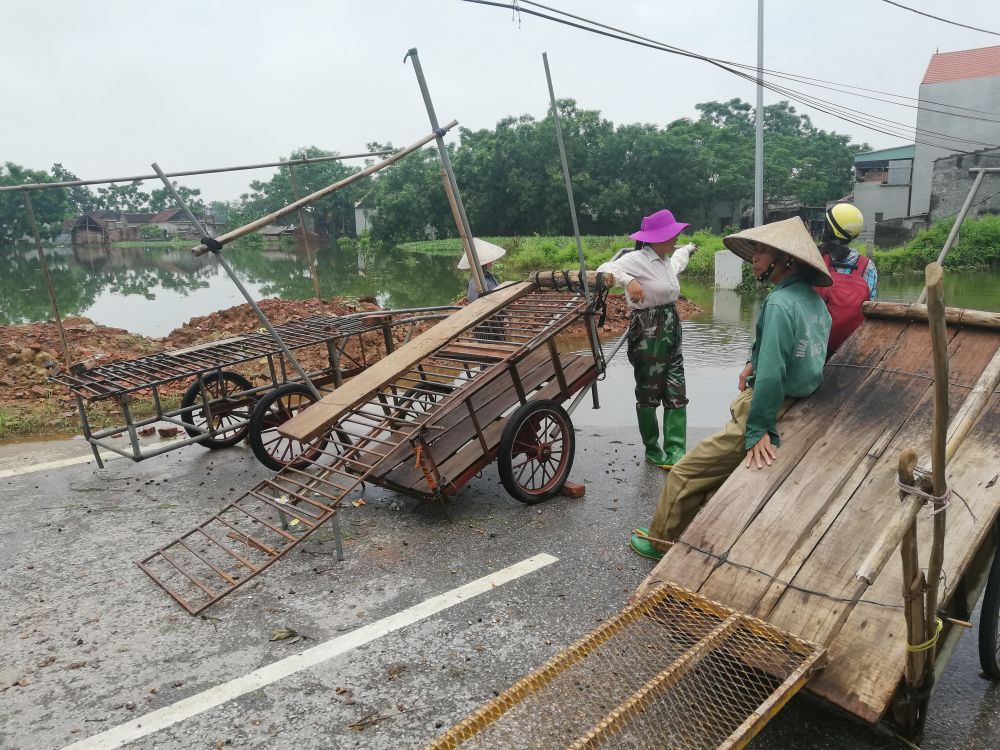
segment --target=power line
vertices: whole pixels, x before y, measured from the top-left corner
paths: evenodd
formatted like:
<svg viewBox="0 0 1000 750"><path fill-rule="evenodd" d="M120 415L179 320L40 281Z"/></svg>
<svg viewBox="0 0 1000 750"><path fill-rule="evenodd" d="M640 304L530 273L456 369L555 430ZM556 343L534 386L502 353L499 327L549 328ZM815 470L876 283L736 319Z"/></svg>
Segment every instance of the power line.
<svg viewBox="0 0 1000 750"><path fill-rule="evenodd" d="M865 91L918 102L935 105L993 116L983 118L924 107L924 109L952 116L1000 123L1000 112L994 112L965 107L888 92L776 70L763 68L763 72L771 76L798 81L819 88L827 88L852 95L916 109L920 109L920 105L911 105L875 97L871 97L846 91L836 87ZM592 25L659 45L680 52L688 52L681 48L670 45L618 28L589 19L531 0L518 1L588 23ZM756 72L757 65L688 53L700 59L717 62ZM819 84L831 84L825 86Z"/></svg>
<svg viewBox="0 0 1000 750"><path fill-rule="evenodd" d="M952 25L984 33L996 36L1000 36L1000 32L993 31L977 27L954 21L924 12L911 7L906 6L892 0L882 0L883 2L907 11L926 17Z"/></svg>
<svg viewBox="0 0 1000 750"><path fill-rule="evenodd" d="M703 61L753 83L760 83L756 77L740 71L716 59L611 27L538 3L522 0L526 4L535 5L590 24L586 26L523 7L516 3L509 4L492 0L462 0L465 2L508 9L513 8L519 13L524 13L599 35L656 50ZM814 109L842 120L891 137L940 148L963 154L974 153L936 142L909 137L910 126L888 120L884 123L874 122L885 118L877 118L832 102L779 86L765 80L760 84L768 89ZM989 148L1000 148L994 144L942 134L935 131L925 131L931 136L937 135L952 140L964 141ZM618 33L612 33L591 26L607 28ZM906 133L897 132L899 127L906 128ZM918 135L925 130L914 128Z"/></svg>

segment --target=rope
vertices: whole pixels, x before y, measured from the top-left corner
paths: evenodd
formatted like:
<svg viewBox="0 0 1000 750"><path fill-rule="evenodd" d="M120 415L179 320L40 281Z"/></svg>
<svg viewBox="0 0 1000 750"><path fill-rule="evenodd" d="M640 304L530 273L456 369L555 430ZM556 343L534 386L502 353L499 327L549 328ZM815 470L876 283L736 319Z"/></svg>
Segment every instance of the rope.
<svg viewBox="0 0 1000 750"><path fill-rule="evenodd" d="M201 244L205 246L210 252L219 253L223 249L223 245L217 239L205 236L200 239Z"/></svg>
<svg viewBox="0 0 1000 750"><path fill-rule="evenodd" d="M911 653L918 653L930 650L936 645L943 628L943 623L942 618L936 618L936 625L935 634L928 640L920 644L915 645L907 643L906 646L906 650Z"/></svg>
<svg viewBox="0 0 1000 750"><path fill-rule="evenodd" d="M913 495L931 503L934 508L932 515L946 510L950 503L952 491L949 487L942 496L938 496L934 495L914 486L904 484L897 476L895 480L896 485L902 492Z"/></svg>

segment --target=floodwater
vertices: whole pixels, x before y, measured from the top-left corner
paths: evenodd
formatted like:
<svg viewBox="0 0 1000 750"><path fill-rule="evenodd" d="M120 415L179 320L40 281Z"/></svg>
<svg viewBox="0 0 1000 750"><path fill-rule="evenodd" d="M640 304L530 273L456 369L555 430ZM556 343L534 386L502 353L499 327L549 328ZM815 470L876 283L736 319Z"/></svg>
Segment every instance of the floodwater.
<svg viewBox="0 0 1000 750"><path fill-rule="evenodd" d="M191 318L242 303L243 298L218 261L210 255L194 258L187 249L80 246L47 249L46 256L62 316L83 315L102 325L119 327L148 336L164 336ZM682 279L682 292L702 309L700 316L683 324L684 350L689 399L689 428L716 428L728 418L728 404L735 395L737 374L746 361L761 297L714 289L710 283ZM468 276L448 257L370 249L360 252L328 244L315 254L323 296L373 297L384 307L402 308L448 304L464 293ZM304 251L300 248L262 249L230 247L224 252L239 278L256 299L268 297L307 298L314 294ZM0 256L0 324L32 322L52 317L35 250L26 250ZM632 371L622 351L610 362L605 382L599 387L602 409L594 411L587 398L573 417L580 426L632 423ZM945 276L947 305L1000 311L1000 270L951 273ZM880 278L879 300L914 301L921 291L922 274ZM609 348L618 337L607 333L604 337Z"/></svg>

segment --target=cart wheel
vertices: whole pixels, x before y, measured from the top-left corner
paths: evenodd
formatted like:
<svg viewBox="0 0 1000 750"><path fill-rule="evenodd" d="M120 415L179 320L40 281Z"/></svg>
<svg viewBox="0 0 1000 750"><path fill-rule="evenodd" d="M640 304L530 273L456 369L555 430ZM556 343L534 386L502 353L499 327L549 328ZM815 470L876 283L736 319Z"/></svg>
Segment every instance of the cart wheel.
<svg viewBox="0 0 1000 750"><path fill-rule="evenodd" d="M498 458L498 469L503 486L512 497L526 504L535 504L551 498L560 491L568 477L575 456L575 435L569 415L555 400L530 401L521 406L509 417L502 434Z"/></svg>
<svg viewBox="0 0 1000 750"><path fill-rule="evenodd" d="M454 390L451 385L434 381L427 381L419 386L409 389L389 402L393 405L406 410L403 419L415 419L429 411L432 406Z"/></svg>
<svg viewBox="0 0 1000 750"><path fill-rule="evenodd" d="M248 442L255 456L266 467L276 471L289 466L299 468L307 464L322 452L328 441L322 436L308 443L304 443L281 435L277 432L278 427L315 402L316 398L305 384L287 384L268 393L258 401L250 418Z"/></svg>
<svg viewBox="0 0 1000 750"><path fill-rule="evenodd" d="M980 662L985 676L993 680L1000 680L1000 549L995 553L989 574L981 609L979 628L979 650Z"/></svg>
<svg viewBox="0 0 1000 750"><path fill-rule="evenodd" d="M240 393L253 389L251 383L243 376L231 371L222 371L221 375L217 372L204 377L205 391L210 401L219 401L210 405L212 424L215 434L200 441L201 446L212 449L231 447L244 438L249 427L249 420L254 401L252 397L231 398L229 394ZM189 386L180 404L185 408L190 407L201 401L201 393L198 381L196 380ZM182 420L191 425L207 429L208 423L202 408L183 413ZM206 434L186 427L189 436L195 437Z"/></svg>

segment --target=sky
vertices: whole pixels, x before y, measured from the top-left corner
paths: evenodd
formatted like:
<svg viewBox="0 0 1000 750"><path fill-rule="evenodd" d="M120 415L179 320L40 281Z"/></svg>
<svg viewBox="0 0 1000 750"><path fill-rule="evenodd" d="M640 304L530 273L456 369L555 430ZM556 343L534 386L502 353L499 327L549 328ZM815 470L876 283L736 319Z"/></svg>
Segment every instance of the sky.
<svg viewBox="0 0 1000 750"><path fill-rule="evenodd" d="M556 95L598 111L617 124L640 122L664 125L681 117L697 117L696 103L738 97L754 102L754 84L701 62L606 39L522 13L449 0L0 0L0 100L6 104L0 123L0 160L46 170L56 161L85 179L149 173L154 160L167 172L274 161L306 145L346 153L363 152L370 140L408 146L431 129L411 65L402 63L407 50L416 46L440 123L457 119L464 128L491 128L506 115L544 116L549 102L541 55L547 51ZM765 0L764 65L768 68L915 97L932 53L999 45L1000 37L951 26L874 0ZM751 64L756 63L756 0L544 0L545 4L706 55ZM994 0L907 0L907 5L968 24L1000 31L1000 5ZM246 190L251 179L270 179L271 170L181 179L210 200L233 200ZM797 106L819 126L882 149L907 142ZM805 89L816 95L913 126L916 111L835 92ZM765 91L765 105L781 100L780 95ZM979 107L1000 112L1000 101Z"/></svg>

